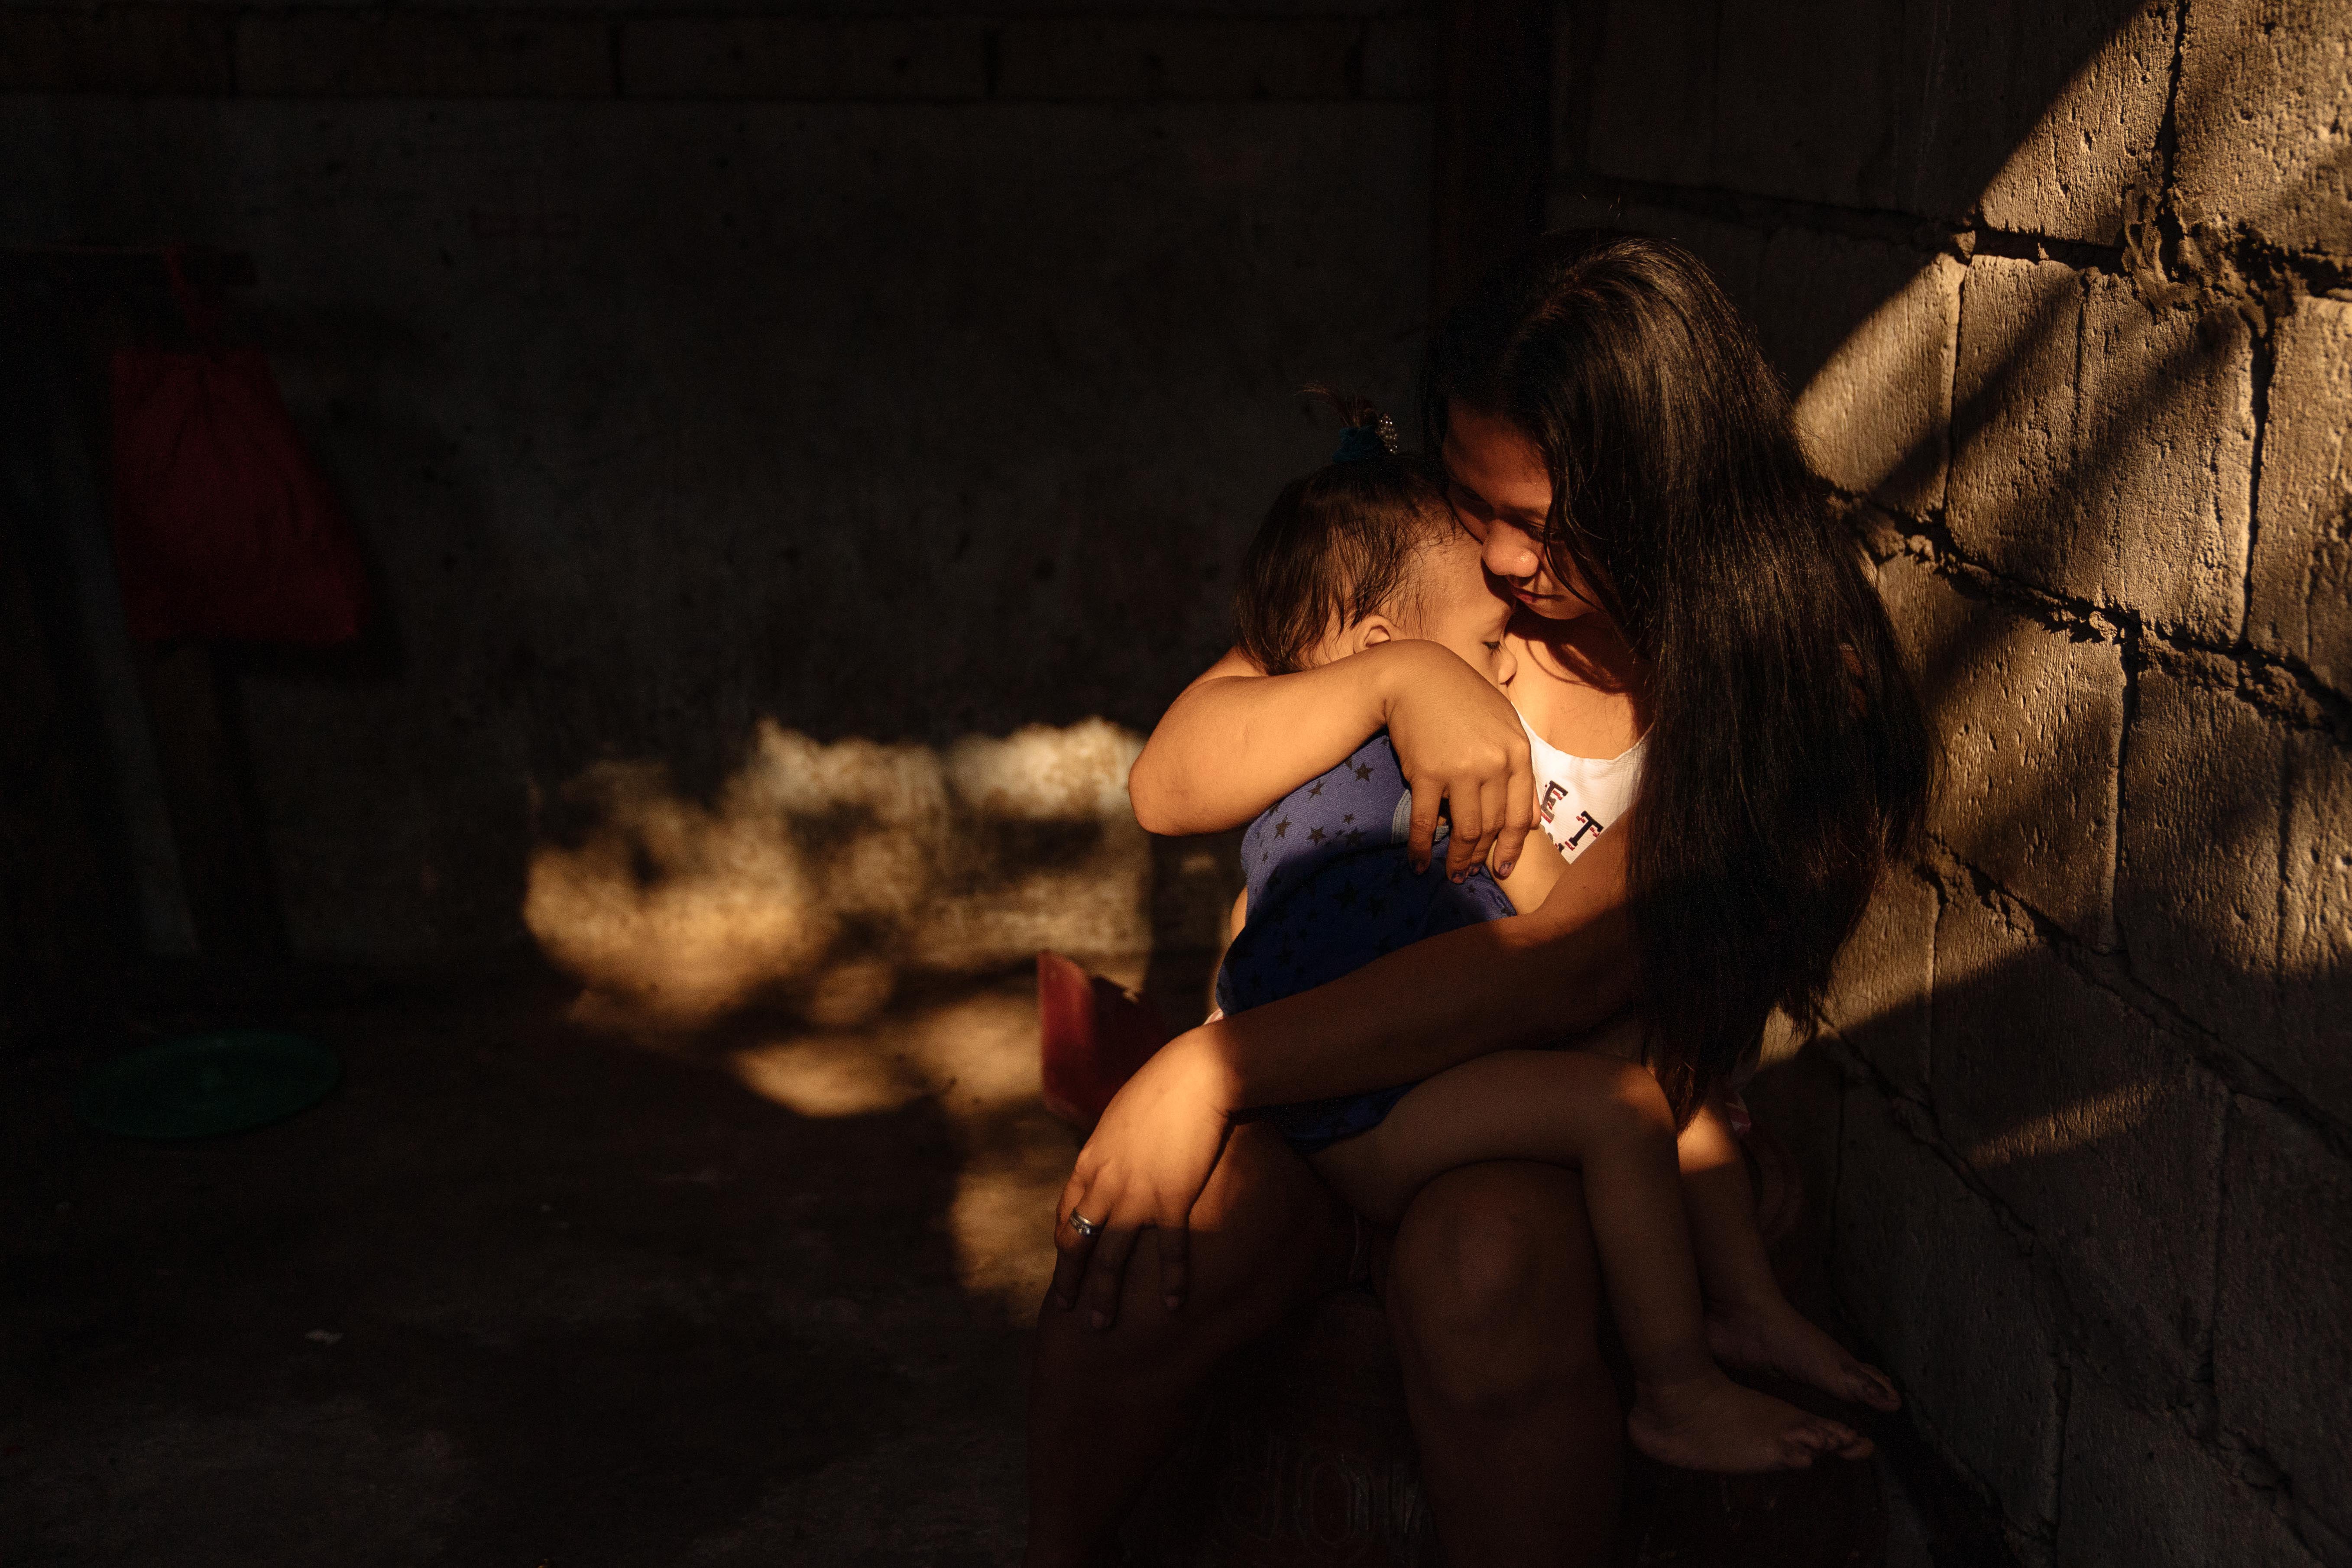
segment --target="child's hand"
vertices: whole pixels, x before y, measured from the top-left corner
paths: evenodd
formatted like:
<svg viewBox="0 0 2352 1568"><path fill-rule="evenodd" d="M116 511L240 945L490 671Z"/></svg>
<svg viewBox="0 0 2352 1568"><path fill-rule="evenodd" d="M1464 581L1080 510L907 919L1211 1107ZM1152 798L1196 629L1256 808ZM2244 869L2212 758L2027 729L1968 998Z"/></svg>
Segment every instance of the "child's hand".
<svg viewBox="0 0 2352 1568"><path fill-rule="evenodd" d="M1482 863L1492 863L1502 875L1515 868L1533 821L1534 789L1528 742L1517 712L1497 687L1458 657L1431 642L1392 644L1398 649L1427 650L1396 661L1384 721L1414 800L1408 854L1416 871L1427 868L1442 801L1453 824L1447 858L1447 873L1458 882Z"/></svg>
<svg viewBox="0 0 2352 1568"><path fill-rule="evenodd" d="M1538 831L1526 837L1517 866L1507 869L1500 860L1505 850L1498 845L1491 868L1496 879L1518 912L1527 913L1541 907L1567 870L1567 862L1552 841Z"/></svg>

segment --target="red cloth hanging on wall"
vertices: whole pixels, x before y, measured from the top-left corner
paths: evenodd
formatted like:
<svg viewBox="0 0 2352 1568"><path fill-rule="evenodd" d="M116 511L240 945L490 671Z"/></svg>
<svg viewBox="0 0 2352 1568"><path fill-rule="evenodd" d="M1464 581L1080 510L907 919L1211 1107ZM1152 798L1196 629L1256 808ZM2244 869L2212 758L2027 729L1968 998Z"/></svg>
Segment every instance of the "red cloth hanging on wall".
<svg viewBox="0 0 2352 1568"><path fill-rule="evenodd" d="M217 346L217 311L188 285L178 254L166 252L173 287L198 345L194 352L144 348L120 349L111 361L113 539L131 633L143 642L184 637L318 647L348 642L359 637L366 616L365 577L355 537L326 482L304 448L262 353Z"/></svg>

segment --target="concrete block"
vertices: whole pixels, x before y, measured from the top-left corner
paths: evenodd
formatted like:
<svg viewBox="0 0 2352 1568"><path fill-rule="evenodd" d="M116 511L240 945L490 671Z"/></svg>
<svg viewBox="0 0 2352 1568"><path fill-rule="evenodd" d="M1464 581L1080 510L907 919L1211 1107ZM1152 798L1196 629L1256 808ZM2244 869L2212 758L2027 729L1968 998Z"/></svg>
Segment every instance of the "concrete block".
<svg viewBox="0 0 2352 1568"><path fill-rule="evenodd" d="M1934 979L1936 931L1942 896L1937 886L1913 868L1901 868L1891 870L1875 894L1857 931L1835 963L1826 1009L1830 1026L1883 1073L1897 1093L1923 1102L1928 1098L1931 990Z"/></svg>
<svg viewBox="0 0 2352 1568"><path fill-rule="evenodd" d="M1944 496L1962 266L1954 258L1791 227L1774 233L1763 257L1759 331L1794 395L1797 427L1818 470L1844 490L1872 497L1895 510L1923 514L1941 505Z"/></svg>
<svg viewBox="0 0 2352 1568"><path fill-rule="evenodd" d="M2352 1534L2352 1168L2305 1124L2261 1101L2241 1097L2233 1103L2225 1167L2225 1203L2213 1359L2214 1390L2221 1426L2260 1449L2287 1478L2295 1500L2339 1534Z"/></svg>
<svg viewBox="0 0 2352 1568"><path fill-rule="evenodd" d="M1953 395L1948 525L1958 546L1989 567L2041 580L2065 575L2058 568L2067 511L2063 497L2072 471L2083 290L2080 276L2063 265L1980 255L1969 265L1963 285Z"/></svg>
<svg viewBox="0 0 2352 1568"><path fill-rule="evenodd" d="M2343 847L2352 839L2352 756L2325 731L2290 729L2234 693L2234 668L2216 664L2142 670L2122 779L2116 903L2121 939L2137 977L2335 1117L2352 1119L2352 1053L2344 1048L2344 1020L2352 1005L2352 869Z"/></svg>
<svg viewBox="0 0 2352 1568"><path fill-rule="evenodd" d="M1591 76L1593 92L1585 138L1586 158L1592 171L1607 176L1705 188L1716 185L1710 157L1714 131L1717 6L1697 0L1612 0L1600 30L1601 56Z"/></svg>
<svg viewBox="0 0 2352 1568"><path fill-rule="evenodd" d="M2173 198L2183 223L2229 233L2243 229L2282 247L2352 252L2352 159L2346 155L2345 127L2352 119L2352 9L2297 0L2199 0L2188 7L2182 46Z"/></svg>
<svg viewBox="0 0 2352 1568"><path fill-rule="evenodd" d="M2121 278L2076 274L2059 264L1984 257L1971 264L1963 289L1955 387L1948 521L1954 542L1974 560L2058 595L2122 607L2217 642L2231 639L2239 625L2250 519L2253 436L2252 333L2234 310L2183 307L2150 311Z"/></svg>
<svg viewBox="0 0 2352 1568"><path fill-rule="evenodd" d="M2097 1318L2099 1349L2126 1362L2134 1382L2161 1396L2195 1375L2210 1316L2225 1090L2177 1040L2059 961L2036 936L1974 896L1948 899L1936 931L1932 1100L1942 1133L1991 1191L2036 1230L2077 1303Z"/></svg>
<svg viewBox="0 0 2352 1568"><path fill-rule="evenodd" d="M1924 186L1918 174L1948 101L1943 78L1948 57L1929 58L1933 37L1897 8L1855 0L1828 0L1793 7L1724 6L1715 47L1706 111L1711 121L1709 184L1749 193L1842 206L1958 214L1957 195ZM1946 184L1975 193L1967 181Z"/></svg>
<svg viewBox="0 0 2352 1568"><path fill-rule="evenodd" d="M2131 1564L2135 1568L2205 1568L2222 1563L2236 1568L2319 1568L2320 1560L2297 1539L2265 1495L2230 1472L2219 1453L2191 1437L2176 1418L2138 1408L2096 1379L2078 1376L2070 1387L2063 1455L2063 1500L2057 1530L2056 1558L2067 1564Z"/></svg>
<svg viewBox="0 0 2352 1568"><path fill-rule="evenodd" d="M2347 1047L2346 1019L2352 1018L2352 753L2323 731L2294 732L2286 748L2277 956L2273 976L2277 1001L2273 1029L2233 1032L2232 1038L2335 1118L2352 1122L2352 1050Z"/></svg>
<svg viewBox="0 0 2352 1568"><path fill-rule="evenodd" d="M230 12L201 6L151 6L75 9L33 9L13 6L0 7L0 91L30 93L221 94L233 89Z"/></svg>
<svg viewBox="0 0 2352 1568"><path fill-rule="evenodd" d="M1931 825L1960 857L2078 938L2097 947L2111 943L2116 829L2115 775L2123 743L2125 682L2118 645L2076 638L2019 615L1906 557L1880 568L1880 586L1929 713L1944 771Z"/></svg>
<svg viewBox="0 0 2352 1568"><path fill-rule="evenodd" d="M1755 321L1770 312L1763 287L1763 263L1770 231L1706 216L1675 207L1590 196L1566 187L1555 192L1548 208L1547 227L1616 227L1674 240L1701 258L1730 299Z"/></svg>
<svg viewBox="0 0 2352 1568"><path fill-rule="evenodd" d="M1884 1099L1864 1084L1849 1088L1843 1116L1832 1267L1839 1293L1905 1390L1910 1415L1953 1461L1983 1482L2013 1528L2031 1534L2046 1531L2054 1515L2060 1426L2057 1336L2051 1307L2024 1252L1986 1205L1932 1152L1895 1123Z"/></svg>
<svg viewBox="0 0 2352 1568"><path fill-rule="evenodd" d="M2276 324L2257 498L2248 635L2259 647L2300 661L2338 691L2352 690L2352 444L2347 440L2352 412L2352 303L2311 297Z"/></svg>
<svg viewBox="0 0 2352 1568"><path fill-rule="evenodd" d="M593 16L489 12L317 10L252 10L239 16L236 37L236 78L239 93L266 96L521 98L604 97L615 90L609 24Z"/></svg>
<svg viewBox="0 0 2352 1568"><path fill-rule="evenodd" d="M2217 665L2142 668L2137 675L2135 708L2122 770L2116 902L2118 931L2135 974L2202 1024L2237 1039L2268 1029L2269 973L2277 946L2279 803L2287 746L2285 732L2231 690L2231 671Z"/></svg>
<svg viewBox="0 0 2352 1568"><path fill-rule="evenodd" d="M1993 23L2002 8L1971 6L1956 13L1950 89L1958 106L1999 102L1998 112L1955 112L1944 122L1939 162L1947 177L1967 182L1990 161L1999 160L1975 200L1983 222L1990 227L2112 245L2122 240L2126 192L2156 186L2164 171L2158 142L2164 118L2178 28L2176 10L2168 0L2129 5L2021 6L2010 13L2019 29L2013 52L1971 46L1970 34Z"/></svg>
<svg viewBox="0 0 2352 1568"><path fill-rule="evenodd" d="M2145 668L2136 677L2136 702L2121 773L2116 921L2136 974L2208 1026L2227 1030L2234 1016L2254 1005L2277 946L2279 805L2287 744L2285 732L2232 690L2231 670L2218 664Z"/></svg>
<svg viewBox="0 0 2352 1568"><path fill-rule="evenodd" d="M2116 0L2066 6L1899 7L1845 0L1792 7L1706 5L1689 0L1653 5L1622 0L1608 10L1588 137L1591 166L1604 174L1953 219L1979 211L1994 226L2109 244L2120 238L2125 192L2161 173L2156 146L2170 82L2174 8L2161 0Z"/></svg>
<svg viewBox="0 0 2352 1568"><path fill-rule="evenodd" d="M2124 279L2095 272L2086 279L2074 465L2078 547L2095 552L2101 563L2100 595L2151 618L2218 643L2235 639L2242 623L2251 514L2254 436L2252 331L2244 318L2227 307L2147 310Z"/></svg>
<svg viewBox="0 0 2352 1568"><path fill-rule="evenodd" d="M1234 18L1024 19L1007 22L1000 31L996 93L1005 98L1054 100L1330 100L1353 96L1360 27L1349 18L1309 18L1275 22Z"/></svg>
<svg viewBox="0 0 2352 1568"><path fill-rule="evenodd" d="M719 17L652 17L622 23L620 40L621 90L628 97L797 100L976 100L987 89L985 29L980 23L949 19L851 19L757 16Z"/></svg>

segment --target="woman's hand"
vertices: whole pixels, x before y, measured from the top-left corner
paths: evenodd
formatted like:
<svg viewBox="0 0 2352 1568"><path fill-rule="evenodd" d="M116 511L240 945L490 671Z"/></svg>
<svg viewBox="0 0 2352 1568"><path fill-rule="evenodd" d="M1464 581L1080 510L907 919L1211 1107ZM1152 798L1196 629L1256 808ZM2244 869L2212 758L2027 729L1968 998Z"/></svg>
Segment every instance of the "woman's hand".
<svg viewBox="0 0 2352 1568"><path fill-rule="evenodd" d="M1162 1289L1171 1310L1179 1309L1188 1289L1187 1251L1189 1215L1216 1165L1230 1130L1231 1083L1208 1043L1210 1024L1163 1045L1114 1097L1083 1148L1057 1207L1053 1297L1063 1310L1073 1310L1084 1296L1092 1327L1105 1330L1115 1321L1127 1264L1141 1228L1155 1226ZM1072 1215L1083 1216L1092 1227L1084 1233L1072 1225Z"/></svg>
<svg viewBox="0 0 2352 1568"><path fill-rule="evenodd" d="M1498 875L1510 875L1534 819L1533 778L1527 733L1509 700L1492 682L1453 653L1433 642L1391 644L1396 651L1384 681L1384 722L1413 795L1409 855L1416 870L1427 868L1441 801L1446 802L1452 825L1446 870L1459 881L1499 848L1493 862Z"/></svg>

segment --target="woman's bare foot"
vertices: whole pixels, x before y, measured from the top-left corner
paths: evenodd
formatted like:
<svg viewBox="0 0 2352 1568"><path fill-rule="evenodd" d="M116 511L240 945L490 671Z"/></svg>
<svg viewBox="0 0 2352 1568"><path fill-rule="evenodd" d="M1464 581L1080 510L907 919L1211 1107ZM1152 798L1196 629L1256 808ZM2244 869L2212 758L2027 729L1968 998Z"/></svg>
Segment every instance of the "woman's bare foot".
<svg viewBox="0 0 2352 1568"><path fill-rule="evenodd" d="M1674 1384L1638 1384L1627 1430L1635 1447L1652 1458L1683 1468L1726 1473L1748 1473L1806 1468L1823 1454L1863 1459L1874 1451L1869 1440L1840 1422L1810 1415L1782 1401L1734 1384L1719 1372Z"/></svg>
<svg viewBox="0 0 2352 1568"><path fill-rule="evenodd" d="M1706 1323L1709 1348L1722 1365L1782 1375L1837 1397L1886 1413L1900 1408L1901 1398L1885 1373L1862 1362L1782 1299L1726 1307L1710 1302Z"/></svg>

